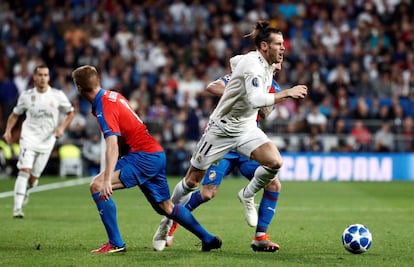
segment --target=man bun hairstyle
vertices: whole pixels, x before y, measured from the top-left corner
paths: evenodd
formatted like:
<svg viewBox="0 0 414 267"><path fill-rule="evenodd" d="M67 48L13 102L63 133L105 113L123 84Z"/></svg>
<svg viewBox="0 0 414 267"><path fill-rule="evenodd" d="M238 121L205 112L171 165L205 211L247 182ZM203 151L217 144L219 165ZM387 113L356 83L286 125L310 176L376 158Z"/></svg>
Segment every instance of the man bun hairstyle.
<svg viewBox="0 0 414 267"><path fill-rule="evenodd" d="M270 36L272 33L281 34L283 33L280 30L270 26L269 22L261 20L256 23L256 24L252 32L245 37L251 37L254 41L256 48L260 47L260 43L263 42L269 43L271 40Z"/></svg>

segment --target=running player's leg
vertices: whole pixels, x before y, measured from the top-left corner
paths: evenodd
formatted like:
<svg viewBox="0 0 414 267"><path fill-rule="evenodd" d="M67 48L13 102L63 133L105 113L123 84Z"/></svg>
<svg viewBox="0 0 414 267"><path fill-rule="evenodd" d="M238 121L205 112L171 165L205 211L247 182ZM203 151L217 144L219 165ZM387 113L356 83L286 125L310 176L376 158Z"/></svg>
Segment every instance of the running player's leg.
<svg viewBox="0 0 414 267"><path fill-rule="evenodd" d="M199 238L202 242L202 249L206 251L221 247L221 240L217 237L211 234L199 223L188 209L177 203L173 203L170 199L170 193L165 171L166 162L165 161L165 153L152 153L154 154L158 154L160 157L156 165L159 170L151 170L152 176L147 175L146 170L142 171L142 177L138 177L139 181L139 185L146 197L153 207L159 214L164 215L170 220L176 221ZM165 246L164 237L162 236L167 234L166 229L159 228L153 239L153 248L158 251L163 250ZM150 178L142 178L144 177L152 177Z"/></svg>
<svg viewBox="0 0 414 267"><path fill-rule="evenodd" d="M193 154L190 161L190 166L184 178L180 181L177 184L174 188L171 199L175 203L185 204L189 198L189 193L196 190L199 184L202 180L208 168L213 164L222 159L227 152L231 150L234 145L234 140L231 138L218 137L213 134L209 134L208 129L198 143L194 153Z"/></svg>
<svg viewBox="0 0 414 267"><path fill-rule="evenodd" d="M254 251L273 252L279 250L280 246L270 240L270 236L267 234L267 230L276 213L277 204L281 188L281 184L278 178L274 178L264 189L261 201L259 206L258 213L258 222L253 240L251 246Z"/></svg>
<svg viewBox="0 0 414 267"><path fill-rule="evenodd" d="M282 165L282 159L280 154L278 150L273 143L269 142L262 145L252 152L252 157L262 164L256 169L254 177L245 188L244 195L246 197L251 197L261 189L263 188L272 181L279 171L279 170Z"/></svg>
<svg viewBox="0 0 414 267"><path fill-rule="evenodd" d="M26 191L23 203L24 206L28 204L29 200L29 198L30 190L34 188L38 185L39 179L39 178L44 170L50 157L51 151L48 152L38 153L35 154L35 156L32 169L31 168L31 173L27 183Z"/></svg>
<svg viewBox="0 0 414 267"><path fill-rule="evenodd" d="M245 215L248 222L254 219L257 221L257 213L254 206L254 195L272 181L281 166L282 162L280 154L278 150L262 130L258 128L252 128L241 137L236 149L240 153L247 156L251 159L259 162L260 166L256 168L254 175L246 187L240 190L238 196L240 200L243 204L245 209ZM256 226L258 224L250 226Z"/></svg>
<svg viewBox="0 0 414 267"><path fill-rule="evenodd" d="M221 159L217 165L211 165L204 176L202 182L202 188L192 192L187 202L184 204L186 208L192 211L202 204L214 198L222 181L223 177L229 174L235 167L237 158L239 157L237 153L233 152L229 152ZM166 246L172 246L173 242L174 235L179 225L176 221L174 221L168 233L167 239Z"/></svg>
<svg viewBox="0 0 414 267"><path fill-rule="evenodd" d="M242 194L243 193L243 189L239 191L238 197L240 201L243 205L245 212L245 218L248 225L252 227L256 227L257 225L258 219L258 215L256 210L256 206L254 201L254 197L248 198L244 198ZM255 171L260 165L258 162L254 161L249 161L246 157L242 156L239 156L238 162L238 166L240 173L250 181L253 178Z"/></svg>
<svg viewBox="0 0 414 267"><path fill-rule="evenodd" d="M204 176L202 181L202 185L201 189L193 192L192 193L189 200L184 205L191 211L195 209L200 205L211 200L213 198L214 198L222 181L223 177L229 174L236 166L236 159L234 156L235 152L229 152L221 159L217 165L211 165Z"/></svg>
<svg viewBox="0 0 414 267"><path fill-rule="evenodd" d="M105 228L108 238L108 242L101 247L90 252L95 253L107 253L122 252L126 251L126 247L121 235L118 224L117 215L117 208L112 196L105 200L100 196L101 192L100 191L104 181L104 173L100 172L92 181L90 185L90 191L93 199L95 203L102 222ZM123 183L119 179L120 171L119 169L114 172L114 176L111 178L113 190L124 188Z"/></svg>
<svg viewBox="0 0 414 267"><path fill-rule="evenodd" d="M23 205L25 197L27 190L28 182L34 163L36 156L36 152L27 149L21 146L19 155L19 159L17 163L17 167L19 171L15 182L14 189L14 199L13 218L23 218L24 216L23 209Z"/></svg>
<svg viewBox="0 0 414 267"><path fill-rule="evenodd" d="M258 221L256 229L256 237L266 234L268 228L275 214L281 186L279 179L275 178L265 187L260 204L258 210ZM260 166L259 162L253 161L248 161L246 157L241 157L239 161L240 162L239 169L243 176L244 176L250 180L253 176L256 168Z"/></svg>

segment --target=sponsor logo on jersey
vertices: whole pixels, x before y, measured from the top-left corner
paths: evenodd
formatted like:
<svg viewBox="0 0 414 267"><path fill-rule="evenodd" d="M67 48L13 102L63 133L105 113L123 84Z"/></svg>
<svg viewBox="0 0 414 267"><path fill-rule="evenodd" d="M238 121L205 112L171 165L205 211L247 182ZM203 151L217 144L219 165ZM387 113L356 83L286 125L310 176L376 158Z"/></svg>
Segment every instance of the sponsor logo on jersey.
<svg viewBox="0 0 414 267"><path fill-rule="evenodd" d="M252 84L254 87L259 87L259 80L256 76L254 79L253 77Z"/></svg>

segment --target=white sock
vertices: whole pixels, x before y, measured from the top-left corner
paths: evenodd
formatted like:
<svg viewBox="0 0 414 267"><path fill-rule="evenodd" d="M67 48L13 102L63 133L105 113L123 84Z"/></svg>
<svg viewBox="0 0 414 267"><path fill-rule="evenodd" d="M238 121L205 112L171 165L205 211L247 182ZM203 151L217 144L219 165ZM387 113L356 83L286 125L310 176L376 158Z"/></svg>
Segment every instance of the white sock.
<svg viewBox="0 0 414 267"><path fill-rule="evenodd" d="M20 172L19 171L17 178L15 182L14 193L14 210L17 210L22 209L23 203L27 188L27 186L29 175L28 173Z"/></svg>
<svg viewBox="0 0 414 267"><path fill-rule="evenodd" d="M267 234L264 232L256 232L255 235L255 237L257 237Z"/></svg>
<svg viewBox="0 0 414 267"><path fill-rule="evenodd" d="M272 181L277 174L279 170L275 170L271 169L261 166L259 166L256 170L254 176L245 188L244 193L244 197L247 198L254 197L254 195Z"/></svg>
<svg viewBox="0 0 414 267"><path fill-rule="evenodd" d="M186 203L189 199L191 195L189 193L197 189L195 188L189 188L186 183L185 180L185 178L183 178L175 187L173 191L171 199L172 199L173 203L178 203L182 204Z"/></svg>
<svg viewBox="0 0 414 267"><path fill-rule="evenodd" d="M261 184L256 177L253 177L253 178L244 189L243 195L245 198L249 198L254 197L256 193L260 190L261 190L262 186Z"/></svg>

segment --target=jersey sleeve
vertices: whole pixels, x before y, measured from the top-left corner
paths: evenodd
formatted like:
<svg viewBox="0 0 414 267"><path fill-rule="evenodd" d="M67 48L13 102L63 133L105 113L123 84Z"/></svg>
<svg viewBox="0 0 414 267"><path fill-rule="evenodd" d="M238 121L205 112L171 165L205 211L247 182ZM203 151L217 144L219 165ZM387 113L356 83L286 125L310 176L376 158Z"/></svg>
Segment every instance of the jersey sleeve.
<svg viewBox="0 0 414 267"><path fill-rule="evenodd" d="M63 112L64 113L72 112L74 109L74 108L71 103L67 97L64 93L63 91L58 91L59 93L59 111Z"/></svg>
<svg viewBox="0 0 414 267"><path fill-rule="evenodd" d="M30 97L28 93L28 91L27 91L20 95L20 96L18 99L16 106L13 109L13 113L20 115L21 115L26 112L26 111L28 108L28 98Z"/></svg>
<svg viewBox="0 0 414 267"><path fill-rule="evenodd" d="M223 81L225 86L227 85L231 78L231 74L228 74L224 76L219 78L218 80L219 80Z"/></svg>
<svg viewBox="0 0 414 267"><path fill-rule="evenodd" d="M281 91L281 89L277 82L273 79L272 82L271 89L270 87L269 93L277 93Z"/></svg>
<svg viewBox="0 0 414 267"><path fill-rule="evenodd" d="M250 102L254 108L259 108L265 106L269 106L274 104L274 97L272 93L266 93L268 88L263 88L266 87L264 81L264 77L254 70L261 69L263 68L257 64L251 64L255 66L250 66L247 71L244 72L244 76L246 92L248 96Z"/></svg>
<svg viewBox="0 0 414 267"><path fill-rule="evenodd" d="M121 133L119 119L119 112L118 114L119 109L116 107L116 103L107 102L103 107L103 116L99 118L98 119L99 123L103 132L103 134L105 138L112 135L121 136Z"/></svg>

